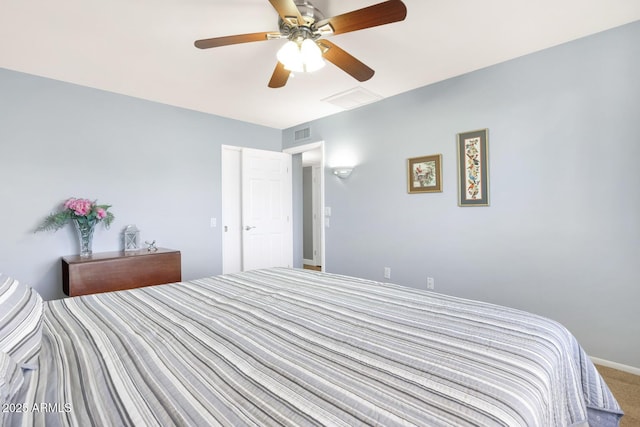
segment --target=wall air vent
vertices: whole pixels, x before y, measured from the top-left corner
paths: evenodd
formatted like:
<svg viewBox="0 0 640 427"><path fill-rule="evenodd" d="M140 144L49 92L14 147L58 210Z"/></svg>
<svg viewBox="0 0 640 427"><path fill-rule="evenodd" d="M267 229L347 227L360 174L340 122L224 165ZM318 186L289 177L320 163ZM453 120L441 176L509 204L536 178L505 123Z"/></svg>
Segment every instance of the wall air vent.
<svg viewBox="0 0 640 427"><path fill-rule="evenodd" d="M361 87L356 87L343 92L342 92L321 100L327 102L346 110L355 108L383 99L383 97L367 90Z"/></svg>
<svg viewBox="0 0 640 427"><path fill-rule="evenodd" d="M310 138L310 127L306 127L295 131L294 134L294 141L296 142L308 139Z"/></svg>

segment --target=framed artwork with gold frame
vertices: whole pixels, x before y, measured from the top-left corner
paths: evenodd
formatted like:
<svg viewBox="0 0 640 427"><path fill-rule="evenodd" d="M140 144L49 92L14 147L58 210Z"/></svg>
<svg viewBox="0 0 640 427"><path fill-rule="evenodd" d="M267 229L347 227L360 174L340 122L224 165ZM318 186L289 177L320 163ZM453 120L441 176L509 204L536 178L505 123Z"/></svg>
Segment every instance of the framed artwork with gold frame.
<svg viewBox="0 0 640 427"><path fill-rule="evenodd" d="M459 199L459 206L489 206L489 173L488 150L488 129L482 129L457 134L458 172L459 187L458 191Z"/></svg>
<svg viewBox="0 0 640 427"><path fill-rule="evenodd" d="M442 154L433 155L411 158L408 159L407 167L408 193L412 194L419 193L442 192Z"/></svg>

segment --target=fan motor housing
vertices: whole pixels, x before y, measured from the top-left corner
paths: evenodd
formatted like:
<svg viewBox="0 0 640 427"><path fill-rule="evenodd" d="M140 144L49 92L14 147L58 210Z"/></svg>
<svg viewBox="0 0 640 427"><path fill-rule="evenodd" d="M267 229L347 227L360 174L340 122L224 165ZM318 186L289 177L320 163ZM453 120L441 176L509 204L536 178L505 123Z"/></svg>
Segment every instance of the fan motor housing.
<svg viewBox="0 0 640 427"><path fill-rule="evenodd" d="M308 0L298 0L294 2L305 22L298 25L293 25L279 17L278 20L278 27L281 35L288 38L300 28L308 27L310 29L309 34L311 34L314 39L319 37L320 35L316 33L314 29L312 29L313 24L325 18L321 11L316 8Z"/></svg>

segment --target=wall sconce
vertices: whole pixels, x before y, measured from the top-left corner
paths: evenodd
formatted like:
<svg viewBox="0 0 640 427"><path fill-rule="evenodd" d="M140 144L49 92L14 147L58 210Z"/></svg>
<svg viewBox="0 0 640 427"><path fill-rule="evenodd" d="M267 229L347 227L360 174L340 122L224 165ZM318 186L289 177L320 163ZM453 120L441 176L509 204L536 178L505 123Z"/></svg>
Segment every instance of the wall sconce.
<svg viewBox="0 0 640 427"><path fill-rule="evenodd" d="M334 167L333 170L333 174L342 179L344 179L348 178L351 174L354 168L350 167Z"/></svg>

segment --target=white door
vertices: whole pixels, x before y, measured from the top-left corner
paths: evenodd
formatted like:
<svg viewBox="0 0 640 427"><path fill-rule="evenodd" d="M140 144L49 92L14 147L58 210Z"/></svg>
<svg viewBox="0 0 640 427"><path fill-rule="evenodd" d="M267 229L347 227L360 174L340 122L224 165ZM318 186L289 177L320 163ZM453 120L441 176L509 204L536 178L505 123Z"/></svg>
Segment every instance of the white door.
<svg viewBox="0 0 640 427"><path fill-rule="evenodd" d="M291 155L287 154L229 146L222 146L222 216L223 274L264 267L292 265L293 247L291 214L292 206ZM265 240L273 241L269 245L283 248L280 254L275 254L273 250L264 251ZM282 191L270 191L270 195L266 192L257 190L260 186L275 187L282 187ZM281 218L279 226L272 213L278 205L282 207L280 213ZM249 219L253 210L254 225L242 217L246 214ZM280 178L275 178L277 168L283 173ZM269 221L259 218L263 216L271 217ZM243 189L246 177L247 189ZM252 245L263 245L253 249ZM266 215L266 209L272 212ZM278 244L278 234L281 240ZM279 228L280 232L273 231ZM263 208L265 213L260 213Z"/></svg>
<svg viewBox="0 0 640 427"><path fill-rule="evenodd" d="M244 271L278 266L291 267L293 263L292 216L292 199L291 154L251 149L242 149L242 267Z"/></svg>
<svg viewBox="0 0 640 427"><path fill-rule="evenodd" d="M241 189L242 179L241 175L242 161L242 149L238 147L222 146L222 153L222 239L222 270L223 274L236 273L242 271L242 202L241 197L242 193Z"/></svg>

